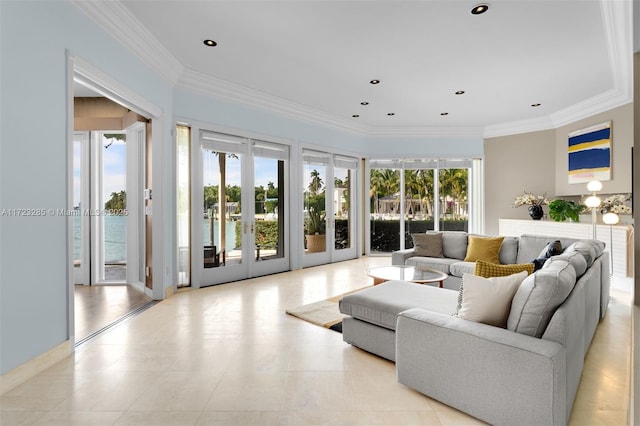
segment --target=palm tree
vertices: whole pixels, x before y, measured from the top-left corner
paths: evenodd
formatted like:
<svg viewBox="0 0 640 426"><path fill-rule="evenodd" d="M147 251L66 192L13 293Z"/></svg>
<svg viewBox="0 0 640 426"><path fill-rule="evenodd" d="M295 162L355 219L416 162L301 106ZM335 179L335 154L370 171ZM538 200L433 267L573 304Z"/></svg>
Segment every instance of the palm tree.
<svg viewBox="0 0 640 426"><path fill-rule="evenodd" d="M441 200L443 201L443 206L446 212L446 200L448 196L452 199L454 206L461 200L466 199L468 178L468 169L444 169L439 171L440 191ZM453 211L456 216L461 213L459 210Z"/></svg>
<svg viewBox="0 0 640 426"><path fill-rule="evenodd" d="M415 215L415 210L413 206L413 199L419 199L420 195L419 194L420 189L418 183L418 170L405 170L404 173L405 200L405 211L407 215L411 214L412 216Z"/></svg>
<svg viewBox="0 0 640 426"><path fill-rule="evenodd" d="M321 178L319 171L315 169L310 172L311 181L308 187L309 191L311 195L316 195L320 192L322 188L324 183Z"/></svg>
<svg viewBox="0 0 640 426"><path fill-rule="evenodd" d="M417 171L416 183L419 188L420 207L421 211L426 213L427 216L433 216L433 188L434 169L421 169Z"/></svg>
<svg viewBox="0 0 640 426"><path fill-rule="evenodd" d="M373 199L373 208L374 214L379 214L379 205L378 201L380 192L383 185L383 181L382 174L380 169L371 169L370 180L370 199Z"/></svg>

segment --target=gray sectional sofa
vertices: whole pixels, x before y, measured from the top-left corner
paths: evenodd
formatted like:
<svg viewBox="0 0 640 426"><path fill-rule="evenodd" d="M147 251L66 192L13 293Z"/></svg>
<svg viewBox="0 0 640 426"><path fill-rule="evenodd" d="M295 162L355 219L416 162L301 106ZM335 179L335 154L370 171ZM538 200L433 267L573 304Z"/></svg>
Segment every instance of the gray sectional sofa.
<svg viewBox="0 0 640 426"><path fill-rule="evenodd" d="M517 425L567 424L582 374L585 357L600 319L605 315L609 298L609 257L603 254L605 244L599 241L560 239L565 247L570 246L564 253L547 261L542 268L526 278L514 295L506 329L458 318L454 315L458 307L458 291L401 281L391 281L345 296L340 303L340 311L348 316L343 321L343 338L345 342L396 362L398 381L428 396L492 424ZM515 253L509 248L510 258L518 262L535 258L553 237L524 235L515 239ZM428 260L416 259L416 263L429 264ZM459 232L454 238L461 239Z"/></svg>

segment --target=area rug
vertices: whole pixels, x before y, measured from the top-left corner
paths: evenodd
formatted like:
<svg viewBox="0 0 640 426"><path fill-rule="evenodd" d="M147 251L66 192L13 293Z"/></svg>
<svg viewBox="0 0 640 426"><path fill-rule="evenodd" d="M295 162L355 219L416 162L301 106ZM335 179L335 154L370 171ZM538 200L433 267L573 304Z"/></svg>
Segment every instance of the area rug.
<svg viewBox="0 0 640 426"><path fill-rule="evenodd" d="M346 315L340 313L338 303L345 295L356 292L363 289L359 289L342 294L320 301L304 305L299 307L287 309L285 313L319 326L333 330L333 331L342 332L342 320Z"/></svg>

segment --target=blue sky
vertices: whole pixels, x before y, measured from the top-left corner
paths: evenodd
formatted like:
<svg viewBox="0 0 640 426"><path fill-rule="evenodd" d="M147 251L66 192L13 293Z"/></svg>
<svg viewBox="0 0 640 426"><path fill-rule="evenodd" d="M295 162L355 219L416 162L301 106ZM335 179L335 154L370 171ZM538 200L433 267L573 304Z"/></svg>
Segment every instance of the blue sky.
<svg viewBox="0 0 640 426"><path fill-rule="evenodd" d="M277 160L257 157L254 161L255 186L262 186L266 188L269 182L273 182L277 187ZM204 186L219 185L218 170L218 161L217 156L210 153L210 151L203 151L203 174ZM226 185L234 185L241 186L241 180L240 159L232 158L227 157L226 166L227 166L226 179Z"/></svg>

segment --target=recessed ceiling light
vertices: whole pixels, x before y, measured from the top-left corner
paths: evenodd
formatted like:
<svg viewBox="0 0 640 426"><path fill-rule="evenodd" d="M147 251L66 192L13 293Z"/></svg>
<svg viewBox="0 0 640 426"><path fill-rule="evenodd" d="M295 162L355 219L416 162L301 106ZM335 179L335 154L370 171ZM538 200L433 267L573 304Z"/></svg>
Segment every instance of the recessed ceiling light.
<svg viewBox="0 0 640 426"><path fill-rule="evenodd" d="M530 107L538 107L542 105L539 103L535 103L530 105L532 106Z"/></svg>
<svg viewBox="0 0 640 426"><path fill-rule="evenodd" d="M380 82L380 80L374 79L375 80L371 80L370 83L371 84L379 84Z"/></svg>
<svg viewBox="0 0 640 426"><path fill-rule="evenodd" d="M449 114L448 112L444 112L440 113L441 116L445 116Z"/></svg>
<svg viewBox="0 0 640 426"><path fill-rule="evenodd" d="M217 46L217 44L214 40L208 39L207 39L203 41L204 44L209 47L213 47Z"/></svg>
<svg viewBox="0 0 640 426"><path fill-rule="evenodd" d="M389 116L393 116L396 114L392 112L391 112L386 114Z"/></svg>
<svg viewBox="0 0 640 426"><path fill-rule="evenodd" d="M369 104L369 102L364 101L360 103L361 105L365 106Z"/></svg>
<svg viewBox="0 0 640 426"><path fill-rule="evenodd" d="M353 118L357 118L361 117L357 114L352 115Z"/></svg>
<svg viewBox="0 0 640 426"><path fill-rule="evenodd" d="M465 91L461 90L457 91L454 93L457 95L461 95L465 93Z"/></svg>
<svg viewBox="0 0 640 426"><path fill-rule="evenodd" d="M486 12L488 10L489 6L486 4L478 4L471 9L471 14L476 15L482 14Z"/></svg>

